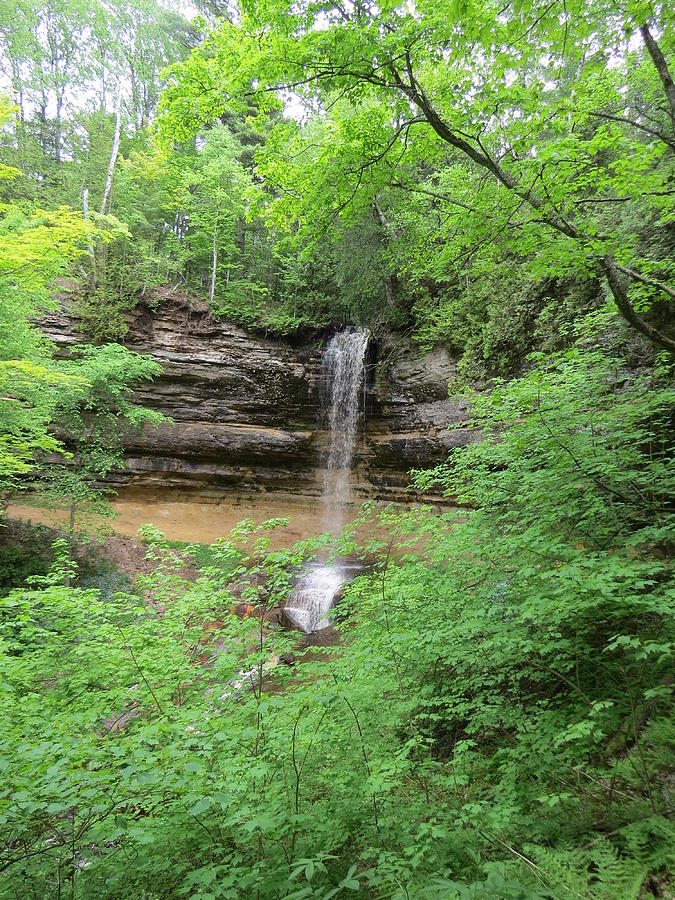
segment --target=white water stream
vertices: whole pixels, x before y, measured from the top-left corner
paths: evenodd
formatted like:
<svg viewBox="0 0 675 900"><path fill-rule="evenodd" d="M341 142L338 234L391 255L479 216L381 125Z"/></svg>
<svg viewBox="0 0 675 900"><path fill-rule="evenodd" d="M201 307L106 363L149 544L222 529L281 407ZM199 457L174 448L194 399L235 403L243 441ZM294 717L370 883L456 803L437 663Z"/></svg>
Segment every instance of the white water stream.
<svg viewBox="0 0 675 900"><path fill-rule="evenodd" d="M328 627L330 623L327 614L339 589L346 579L346 572L335 564L310 566L299 579L284 609L285 616L303 632L310 633Z"/></svg>

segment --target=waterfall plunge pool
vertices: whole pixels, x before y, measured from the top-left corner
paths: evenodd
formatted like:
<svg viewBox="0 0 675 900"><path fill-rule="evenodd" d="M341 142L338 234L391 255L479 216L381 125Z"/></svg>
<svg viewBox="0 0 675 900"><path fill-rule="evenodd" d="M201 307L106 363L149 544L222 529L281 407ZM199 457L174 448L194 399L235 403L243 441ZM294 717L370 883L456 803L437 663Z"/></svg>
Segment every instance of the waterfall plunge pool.
<svg viewBox="0 0 675 900"><path fill-rule="evenodd" d="M152 524L166 535L169 540L190 543L212 544L220 537L225 537L244 518L259 524L273 518L288 517L288 525L269 532L271 549L281 549L326 531L326 509L322 498L278 493L270 494L230 491L220 496L181 492L168 488L154 490L122 489L112 503L115 516L111 519L89 516L76 521L76 530L86 532L93 537L110 533L122 538L135 539L141 524ZM343 586L363 570L363 562L342 558L329 563L311 562L298 573L295 592L286 603L286 619L304 633L320 631L328 625L327 613ZM62 529L68 525L67 510L27 503L8 505L6 512L9 517ZM361 546L376 538L386 543L389 532L372 516L355 530L354 539ZM360 512L363 500L354 498L344 505L342 512L345 521L353 520ZM394 504L384 501L372 501L374 514L383 508L409 510L419 504ZM433 504L437 515L457 511L451 505Z"/></svg>
<svg viewBox="0 0 675 900"><path fill-rule="evenodd" d="M231 490L217 496L160 487L156 489L122 488L111 503L114 515L111 519L90 515L77 517L76 530L91 533L113 533L121 537L135 539L142 524L152 524L166 535L169 540L193 543L210 544L229 533L242 519L250 519L258 524L273 518L288 517L288 525L270 532L271 548L279 549L326 531L325 507L321 497L295 495L278 492L267 494ZM33 502L9 504L5 513L10 517L61 529L68 524L68 511L40 502L39 497ZM355 499L346 505L344 512L345 520L349 521L358 515L363 501ZM382 508L390 504L377 501L374 508ZM370 528L363 533L364 538L373 535Z"/></svg>

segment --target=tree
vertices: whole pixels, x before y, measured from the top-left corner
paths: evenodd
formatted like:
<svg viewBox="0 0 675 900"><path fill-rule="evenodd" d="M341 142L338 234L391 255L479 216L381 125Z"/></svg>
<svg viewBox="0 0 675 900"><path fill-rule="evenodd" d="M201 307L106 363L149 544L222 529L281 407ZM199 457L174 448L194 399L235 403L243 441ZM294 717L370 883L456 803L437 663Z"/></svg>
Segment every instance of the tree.
<svg viewBox="0 0 675 900"><path fill-rule="evenodd" d="M181 57L195 37L186 19L178 12L168 10L151 0L135 0L130 4L83 3L78 0L21 0L20 4L0 3L0 57L12 73L12 92L21 114L14 144L3 148L4 154L13 154L19 167L38 182L42 205L47 205L47 184L57 203L79 204L83 182L90 192L93 206L100 206L111 143L97 148L97 131L105 130L107 114L115 114L119 95L126 129L142 133L152 122L158 97L161 68Z"/></svg>
<svg viewBox="0 0 675 900"><path fill-rule="evenodd" d="M534 253L545 244L545 266L558 274L591 273L603 278L623 318L659 346L675 350L675 341L637 310L673 298L671 259L639 245L630 224L645 217L663 230L672 219L672 120L660 105L670 82L669 63L653 35L672 26L672 13L663 5L654 12L641 3L612 14L602 3L558 9L557 4L537 3L504 8L498 4L423 4L410 11L398 5L269 4L244 3L241 24L222 23L182 67L176 68L167 96L167 127L195 128L195 121L213 118L235 98L254 97L259 103L292 90L329 111L337 97L345 97L360 109L365 103L380 126L373 141L370 132L352 133L350 143L337 143L334 154L342 163L337 196L351 202L365 184L397 182L400 190L412 187L395 177L399 160L414 140L416 156L430 160L444 152L461 165L473 190L448 194L426 187L446 209L468 213L483 241L509 231L524 253ZM650 34L656 51L632 50L631 37ZM343 201L324 197L334 211Z"/></svg>
<svg viewBox="0 0 675 900"><path fill-rule="evenodd" d="M36 322L45 311L57 308L60 301L52 293L56 279L70 274L74 264L87 257L94 242L106 242L124 230L113 217L97 216L96 222L85 219L80 213L64 206L52 212L37 208L27 212L16 205L4 203L0 209L0 331L3 336L0 352L0 481L5 491L14 485L16 476L34 473L46 453L65 453L71 461L61 466L48 466L37 476L44 479L48 471L51 488L60 483L60 494L67 493L74 505L90 495L94 479L104 477L121 459L121 442L126 428L148 421L158 421L158 415L131 405L127 395L141 379L154 376L160 369L155 363L115 345L100 348L83 348L67 360L56 359L53 345L42 335ZM0 165L0 179L22 179L19 171ZM9 122L12 110L6 103L0 110L5 122ZM67 450L60 437L71 445Z"/></svg>
<svg viewBox="0 0 675 900"><path fill-rule="evenodd" d="M0 355L0 480L5 488L19 475L32 470L36 452L59 449L60 445L48 429L57 400L56 390L81 392L86 382L79 376L59 370L48 343L33 323L34 318L55 303L49 295L55 277L66 274L75 260L81 257L95 234L106 236L79 214L64 207L52 212L37 209L28 214L15 205L3 204L0 208L0 329L2 336ZM22 178L18 171L1 166L0 178ZM0 114L7 122L12 109L5 105Z"/></svg>
<svg viewBox="0 0 675 900"><path fill-rule="evenodd" d="M0 600L3 792L0 799L0 882L8 895L37 894L55 883L85 897L212 895L221 900L250 898L366 896L555 900L570 895L638 900L645 885L665 883L674 858L666 792L672 766L672 526L672 370L663 360L651 372L627 373L621 359L587 347L606 316L583 323L577 346L548 358L538 353L528 374L476 395L473 409L484 439L453 453L448 465L418 477L424 487L435 482L473 507L445 515L430 507L363 511L368 571L352 583L340 605L341 645L304 650L295 667L279 663L293 649L293 633L265 621L265 612L287 596L296 567L326 544L310 540L291 550L271 551L268 531L284 522L244 523L209 549L210 559L193 582L186 577L183 557L152 527L144 528L155 570L140 582L145 596L65 586L72 570L61 543L53 571ZM230 612L239 594L253 614L240 619ZM356 551L348 536L339 550Z"/></svg>
<svg viewBox="0 0 675 900"><path fill-rule="evenodd" d="M237 158L241 148L233 133L224 125L217 125L200 138L201 147L189 156L185 156L182 166L182 184L176 186L182 193L175 199L185 224L183 258L194 283L207 283L210 302L214 302L217 285L221 293L234 288L235 282L246 282L238 242L238 224L246 217L246 206L253 188L250 177Z"/></svg>
<svg viewBox="0 0 675 900"><path fill-rule="evenodd" d="M104 487L106 477L114 470L124 468L124 439L129 433L146 425L155 425L167 420L162 414L133 404L129 396L141 381L150 380L161 372L161 366L147 356L137 354L117 344L109 344L98 347L85 345L74 349L60 368L66 376L87 387L84 393L61 390L53 409L51 425L57 434L65 451L60 460L52 458L42 465L34 488L59 505L64 505L69 514L69 534L72 541L75 531L77 514L83 512L110 513L105 497L113 491Z"/></svg>

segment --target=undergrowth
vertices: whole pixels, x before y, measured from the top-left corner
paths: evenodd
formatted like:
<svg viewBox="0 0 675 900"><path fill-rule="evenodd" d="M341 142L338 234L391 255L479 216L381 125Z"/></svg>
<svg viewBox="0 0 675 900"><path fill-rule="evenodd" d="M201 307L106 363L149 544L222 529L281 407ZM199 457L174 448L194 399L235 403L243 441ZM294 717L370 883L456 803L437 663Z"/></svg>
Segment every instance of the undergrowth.
<svg viewBox="0 0 675 900"><path fill-rule="evenodd" d="M62 552L54 569L0 602L1 678L0 895L4 897L159 898L342 898L358 893L370 898L593 898L613 900L669 895L674 841L669 802L673 754L672 696L673 388L668 365L635 375L609 355L580 346L551 357L534 356L529 374L474 398L473 415L483 438L416 480L472 507L461 521L428 508L378 514L390 537L356 548L347 530L341 550L380 560L349 588L340 610L341 645L291 668L278 662L294 645L293 634L265 623L262 612L288 595L294 569L321 547L311 542L288 551L271 551L268 531L284 523L243 524L230 539L215 544L196 582L181 578L182 557L155 533L149 535L156 571L141 584L152 604L131 593L65 587L68 565ZM257 613L241 620L232 614L232 582Z"/></svg>

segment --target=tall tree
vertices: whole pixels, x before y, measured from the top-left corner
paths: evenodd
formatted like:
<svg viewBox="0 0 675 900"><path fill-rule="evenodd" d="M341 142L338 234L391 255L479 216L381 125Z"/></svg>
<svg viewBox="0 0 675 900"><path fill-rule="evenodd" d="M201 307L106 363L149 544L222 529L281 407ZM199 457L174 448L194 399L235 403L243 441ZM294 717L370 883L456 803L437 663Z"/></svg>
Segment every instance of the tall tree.
<svg viewBox="0 0 675 900"><path fill-rule="evenodd" d="M329 0L323 3L278 4L244 3L240 24L222 23L184 66L177 69L167 97L170 127L194 128L196 121L215 117L236 97L255 96L260 104L294 90L329 114L337 96L379 109L378 122L386 123L382 137L361 132L335 149L342 158L340 195L358 194L369 171L387 169L390 177L413 135L419 153L431 159L444 149L463 166L480 190L468 199L465 192L437 198L449 208L459 207L482 226L488 221L496 235L506 230L530 253L546 238L548 270L563 274L589 272L603 278L624 320L656 344L675 351L675 340L640 311L646 306L674 299L670 256L641 246L630 223L645 217L664 229L672 218L673 133L670 112L665 112L671 65L655 36L673 26L672 13L665 5L655 9L640 3L610 11L602 1L589 5L540 2L516 5L423 3L412 10L400 5L343 4ZM640 34L652 36L647 48L632 49ZM618 219L606 215L612 208L621 210Z"/></svg>

